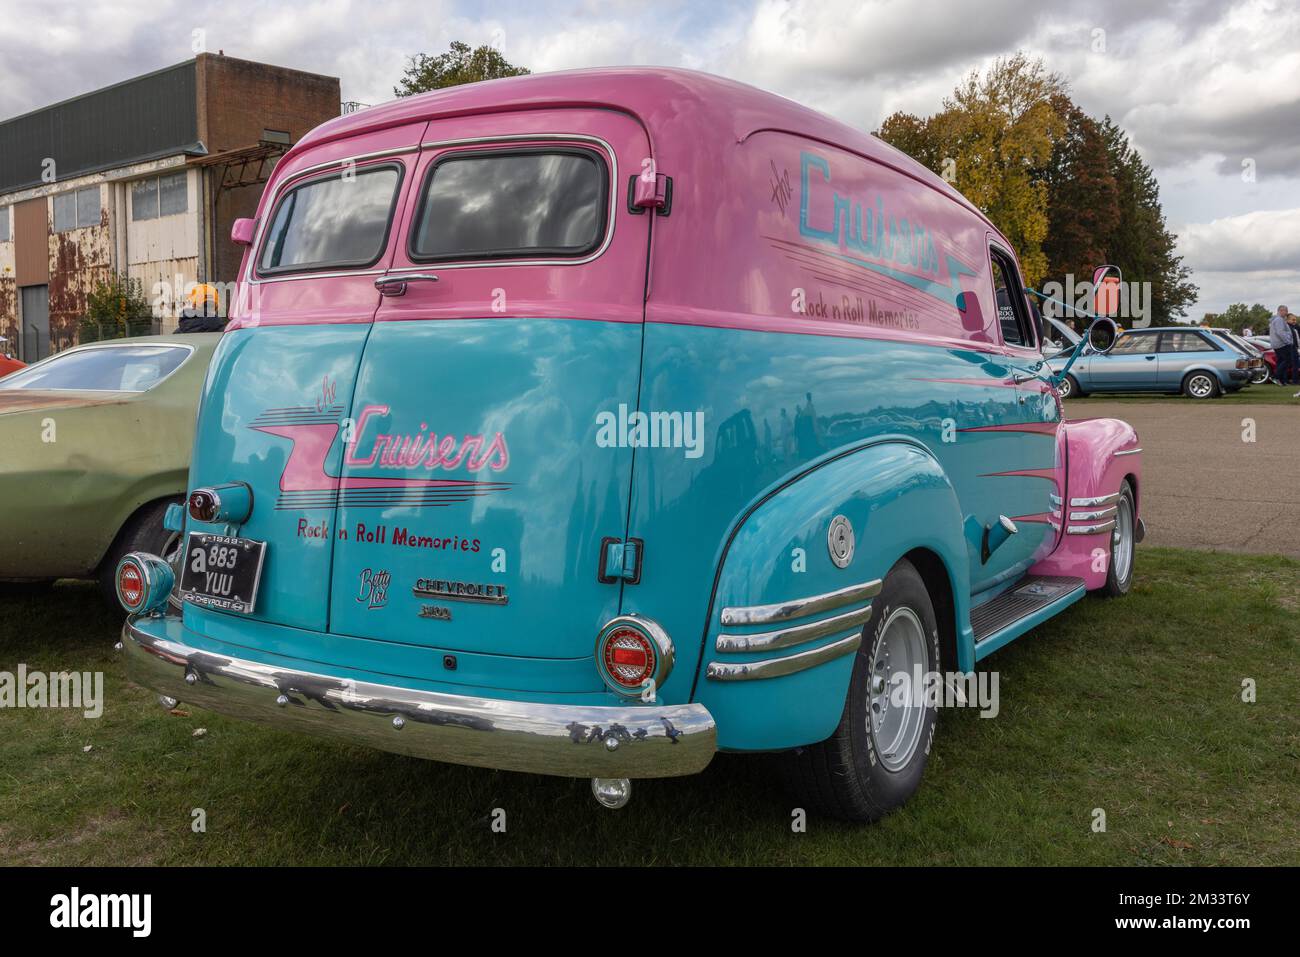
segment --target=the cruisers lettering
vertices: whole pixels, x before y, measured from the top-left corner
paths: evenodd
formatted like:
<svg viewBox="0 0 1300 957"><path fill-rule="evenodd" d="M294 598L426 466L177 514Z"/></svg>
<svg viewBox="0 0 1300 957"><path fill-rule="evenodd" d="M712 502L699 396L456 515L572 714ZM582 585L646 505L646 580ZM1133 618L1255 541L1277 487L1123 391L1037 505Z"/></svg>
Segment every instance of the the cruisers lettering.
<svg viewBox="0 0 1300 957"><path fill-rule="evenodd" d="M413 588L413 593L418 596L436 598L445 600L507 605L508 599L505 585L477 583L449 580L421 578L417 580Z"/></svg>
<svg viewBox="0 0 1300 957"><path fill-rule="evenodd" d="M509 465L509 454L504 435L498 431L487 445L483 435L466 435L459 440L452 434L438 435L428 430L427 423L421 423L418 433L404 434L377 433L370 444L368 456L358 458L357 449L365 447L363 441L368 421L375 416L388 416L390 409L388 405L366 405L357 417L354 434L345 447L345 465L355 467L375 466L392 469L433 469L454 470L463 464L471 472L487 467L494 471L503 471Z"/></svg>

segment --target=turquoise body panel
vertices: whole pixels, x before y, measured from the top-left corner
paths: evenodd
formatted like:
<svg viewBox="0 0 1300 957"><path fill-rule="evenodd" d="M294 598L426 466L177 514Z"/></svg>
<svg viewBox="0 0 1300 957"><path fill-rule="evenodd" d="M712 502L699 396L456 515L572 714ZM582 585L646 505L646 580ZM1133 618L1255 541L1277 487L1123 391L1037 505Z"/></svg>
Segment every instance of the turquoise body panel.
<svg viewBox="0 0 1300 957"><path fill-rule="evenodd" d="M206 384L190 487L236 480L254 486L254 514L240 529L187 523L189 530L231 532L270 543L256 613L248 619L186 605L187 643L271 664L444 691L487 689L506 698L562 702L620 699L602 685L592 659L595 634L614 614L635 612L657 620L674 640L677 664L658 693L661 703L702 702L717 719L719 747L737 750L783 749L824 739L839 720L853 656L774 680L728 683L706 679L723 607L784 601L883 577L901 556L922 547L941 559L955 600L958 668L974 666L968 608L1000 591L1055 546L1055 529L1031 521L986 563L980 559L981 532L1000 516L1045 513L1058 453L1052 431L1006 431L1004 427L1056 421L1058 406L1023 394L1011 378L1023 368L998 353L891 341L673 325L567 320L486 318L268 327L228 334ZM391 438L437 435L492 437L501 434L509 463L428 470L453 481L479 481L472 491L340 489L339 482L381 482L404 469L382 466ZM620 408L702 413L703 441L697 456L684 447L636 447L598 442L598 416ZM432 576L503 585L509 605L454 604L452 621L424 619L414 583ZM645 542L640 583L597 582L601 539L627 535ZM299 461L305 425L332 437L314 461L333 486L306 490ZM850 567L833 566L824 536L832 515L848 516L858 539ZM381 601L367 583L379 570L389 577Z"/></svg>

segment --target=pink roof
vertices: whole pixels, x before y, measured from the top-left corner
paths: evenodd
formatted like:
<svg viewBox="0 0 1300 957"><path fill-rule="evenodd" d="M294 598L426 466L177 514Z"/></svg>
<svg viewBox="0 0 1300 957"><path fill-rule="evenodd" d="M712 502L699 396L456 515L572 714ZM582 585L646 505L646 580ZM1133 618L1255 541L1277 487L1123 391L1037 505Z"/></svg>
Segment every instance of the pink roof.
<svg viewBox="0 0 1300 957"><path fill-rule="evenodd" d="M475 83L403 98L330 120L308 133L289 154L329 141L414 122L465 115L544 108L582 107L620 110L637 118L646 129L660 168L684 168L694 143L725 131L738 143L759 130L778 130L802 135L886 164L947 195L988 223L987 218L948 183L902 152L872 136L786 98L748 85L697 71L660 67L613 67L547 73Z"/></svg>

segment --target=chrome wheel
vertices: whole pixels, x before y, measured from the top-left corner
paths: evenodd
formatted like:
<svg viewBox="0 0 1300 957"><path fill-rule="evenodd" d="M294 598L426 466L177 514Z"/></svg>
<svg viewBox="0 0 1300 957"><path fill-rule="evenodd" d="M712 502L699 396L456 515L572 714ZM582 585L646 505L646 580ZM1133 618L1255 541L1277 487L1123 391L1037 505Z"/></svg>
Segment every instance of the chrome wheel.
<svg viewBox="0 0 1300 957"><path fill-rule="evenodd" d="M1188 381L1188 391L1191 396L1198 399L1210 397L1213 393L1214 389L1214 385L1211 379L1205 375L1195 375Z"/></svg>
<svg viewBox="0 0 1300 957"><path fill-rule="evenodd" d="M925 693L924 680L919 687L915 679L918 674L924 679L927 664L925 630L913 609L903 606L895 609L883 626L873 659L870 678L870 708L868 727L881 762L889 771L899 771L910 763L920 742L925 722Z"/></svg>
<svg viewBox="0 0 1300 957"><path fill-rule="evenodd" d="M1124 495L1119 501L1112 538L1112 565L1117 582L1122 585L1127 583L1132 572L1134 549L1134 525L1131 499Z"/></svg>

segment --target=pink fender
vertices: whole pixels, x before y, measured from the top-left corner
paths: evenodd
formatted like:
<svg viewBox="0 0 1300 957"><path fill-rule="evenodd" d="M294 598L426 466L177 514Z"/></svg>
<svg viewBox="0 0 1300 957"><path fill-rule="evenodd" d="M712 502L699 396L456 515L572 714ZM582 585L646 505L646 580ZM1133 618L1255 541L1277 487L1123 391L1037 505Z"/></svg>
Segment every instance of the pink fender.
<svg viewBox="0 0 1300 957"><path fill-rule="evenodd" d="M1067 488L1061 508L1065 531L1053 553L1030 569L1030 574L1081 577L1090 591L1104 586L1109 568L1111 536L1110 530L1089 534L1071 534L1069 528L1090 523L1069 521L1071 511L1088 510L1088 506L1071 504L1077 500L1099 498L1117 493L1126 477L1134 488L1135 522L1139 522L1141 495L1141 452L1136 431L1127 423L1119 419L1097 418L1067 421L1064 425L1068 452Z"/></svg>

